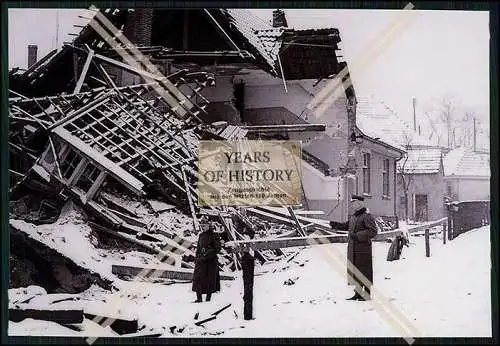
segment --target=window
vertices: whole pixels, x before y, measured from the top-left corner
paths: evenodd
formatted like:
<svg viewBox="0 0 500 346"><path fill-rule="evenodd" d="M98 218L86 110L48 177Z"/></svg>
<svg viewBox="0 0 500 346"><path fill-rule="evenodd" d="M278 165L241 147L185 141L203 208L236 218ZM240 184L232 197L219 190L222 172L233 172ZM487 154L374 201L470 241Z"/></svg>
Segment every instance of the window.
<svg viewBox="0 0 500 346"><path fill-rule="evenodd" d="M77 154L74 150L70 150L70 151L60 166L61 172L64 178L69 179L73 173L76 167L81 160L81 156Z"/></svg>
<svg viewBox="0 0 500 346"><path fill-rule="evenodd" d="M82 190L86 192L87 192L96 180L100 173L100 170L98 169L93 165L89 163L86 167L83 173L77 183L76 186Z"/></svg>
<svg viewBox="0 0 500 346"><path fill-rule="evenodd" d="M389 182L389 167L390 167L389 163L389 159L384 159L383 162L383 191L383 196L388 196L390 195Z"/></svg>
<svg viewBox="0 0 500 346"><path fill-rule="evenodd" d="M363 193L365 193L369 194L370 192L370 154L368 153L364 153L363 156Z"/></svg>

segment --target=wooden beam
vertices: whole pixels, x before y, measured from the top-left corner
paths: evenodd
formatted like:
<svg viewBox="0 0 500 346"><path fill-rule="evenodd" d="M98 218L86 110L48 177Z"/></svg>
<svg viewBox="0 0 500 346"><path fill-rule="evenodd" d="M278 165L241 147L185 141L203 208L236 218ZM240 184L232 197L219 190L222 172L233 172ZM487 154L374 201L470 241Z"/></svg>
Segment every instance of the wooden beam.
<svg viewBox="0 0 500 346"><path fill-rule="evenodd" d="M297 218L302 225L307 225L311 223L314 224L314 228L320 229L326 231L332 231L332 230L328 223L328 220L317 219L304 217L299 215L296 215ZM277 215L277 216L289 218L289 214L285 208L279 207L257 206L255 209Z"/></svg>
<svg viewBox="0 0 500 346"><path fill-rule="evenodd" d="M193 199L189 187L189 183L187 180L187 178L185 170L182 166L181 168L182 172L182 176L185 187L186 195L189 205L191 214L193 221L194 230L198 233L201 229L198 221L193 203Z"/></svg>
<svg viewBox="0 0 500 346"><path fill-rule="evenodd" d="M176 268L144 267L127 266L119 265L112 265L112 273L116 275L127 275L132 277L136 277L138 275L143 271L151 273L149 275L156 278L170 279L177 280L193 280L193 270ZM235 278L233 275L221 273L220 276L220 280L234 280Z"/></svg>
<svg viewBox="0 0 500 346"><path fill-rule="evenodd" d="M424 231L428 228L431 228L442 225L447 222L447 217L440 219L435 221L427 222L423 224L411 227L408 228L408 232L411 234L412 233Z"/></svg>
<svg viewBox="0 0 500 346"><path fill-rule="evenodd" d="M134 73L138 74L147 78L152 79L156 81L162 81L166 79L166 77L148 72L146 70L140 69L113 59L103 56L99 54L95 54L95 58L96 58L105 62L109 64L117 66Z"/></svg>
<svg viewBox="0 0 500 346"><path fill-rule="evenodd" d="M293 211L292 207L288 206L287 209L290 214L291 217L294 222L295 226L299 232L302 236L306 236L306 234L304 230L303 230L301 225L299 221Z"/></svg>
<svg viewBox="0 0 500 346"><path fill-rule="evenodd" d="M93 161L96 166L101 167L118 179L123 184L133 192L138 195L144 195L143 189L143 183L119 166L89 146L81 140L73 135L68 131L61 127L57 127L53 132L59 136L64 141L68 143L80 153L84 155L92 161Z"/></svg>
<svg viewBox="0 0 500 346"><path fill-rule="evenodd" d="M240 252L243 245L247 245L254 250L277 249L282 248L303 246L327 244L328 243L347 243L347 236L341 235L329 235L327 236L319 236L297 237L287 238L269 239L247 240L233 241L226 243L229 245L234 245Z"/></svg>
<svg viewBox="0 0 500 346"><path fill-rule="evenodd" d="M79 93L87 74L91 62L94 55L94 51L93 50L89 50L86 61L85 62L81 73L74 90L73 89L73 94Z"/></svg>
<svg viewBox="0 0 500 346"><path fill-rule="evenodd" d="M102 185L107 175L108 174L104 171L101 171L95 181L87 192L85 196L86 200L92 200L95 195L99 189Z"/></svg>
<svg viewBox="0 0 500 346"><path fill-rule="evenodd" d="M138 329L138 320L131 320L115 317L109 316L105 316L102 314L97 315L90 313L84 313L85 318L91 320L98 321L98 324L101 324L101 322L107 326L110 322L109 326L112 330L121 335L133 333L136 333Z"/></svg>
<svg viewBox="0 0 500 346"><path fill-rule="evenodd" d="M138 245L159 255L162 256L162 262L173 265L177 263L177 261L181 260L178 255L163 250L158 248L159 247L154 247L139 240L134 236L121 232L115 231L94 223L93 222L89 222L90 225L97 230L105 232L126 240L134 244Z"/></svg>
<svg viewBox="0 0 500 346"><path fill-rule="evenodd" d="M84 318L84 314L83 310L53 310L31 309L9 309L8 315L10 321L19 322L25 319L29 318L37 320L41 320L50 321L58 323L69 324L73 324L82 323Z"/></svg>
<svg viewBox="0 0 500 346"><path fill-rule="evenodd" d="M241 51L241 50L226 32L212 15L207 9L204 9L204 11L210 19L219 33L223 35L227 41L236 51Z"/></svg>
<svg viewBox="0 0 500 346"><path fill-rule="evenodd" d="M47 127L49 131L54 129L70 121L79 116L81 116L87 113L100 106L104 103L108 101L109 98L117 93L114 91L110 91L105 93L94 100L88 103L84 106L74 111L69 114L64 118Z"/></svg>

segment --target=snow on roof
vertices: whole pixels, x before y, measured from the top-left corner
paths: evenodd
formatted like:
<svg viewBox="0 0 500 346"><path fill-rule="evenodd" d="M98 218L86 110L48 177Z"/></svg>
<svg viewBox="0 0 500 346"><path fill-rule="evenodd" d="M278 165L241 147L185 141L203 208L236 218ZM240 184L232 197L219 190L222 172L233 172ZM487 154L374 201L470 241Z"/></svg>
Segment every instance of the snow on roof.
<svg viewBox="0 0 500 346"><path fill-rule="evenodd" d="M389 107L380 100L376 100L373 96L367 97L357 97L356 114L356 122L359 129L368 136L374 138L378 138L384 142L397 148L404 150L409 145L413 146L436 147L435 143L418 134Z"/></svg>
<svg viewBox="0 0 500 346"><path fill-rule="evenodd" d="M281 46L281 40L279 39L286 28L276 28L271 25L252 13L250 10L244 9L226 9L222 11L228 16L229 21L248 41L259 53L273 69L275 72L275 63L277 60L279 50Z"/></svg>
<svg viewBox="0 0 500 346"><path fill-rule="evenodd" d="M445 176L467 176L490 177L490 166L489 153L483 152L476 152L470 148L461 147L452 150L447 154L445 156L443 160L444 170Z"/></svg>
<svg viewBox="0 0 500 346"><path fill-rule="evenodd" d="M398 161L398 169L406 174L429 174L438 173L440 169L441 165L441 149L437 148L421 148L417 149L412 149L407 151L407 159L405 159Z"/></svg>

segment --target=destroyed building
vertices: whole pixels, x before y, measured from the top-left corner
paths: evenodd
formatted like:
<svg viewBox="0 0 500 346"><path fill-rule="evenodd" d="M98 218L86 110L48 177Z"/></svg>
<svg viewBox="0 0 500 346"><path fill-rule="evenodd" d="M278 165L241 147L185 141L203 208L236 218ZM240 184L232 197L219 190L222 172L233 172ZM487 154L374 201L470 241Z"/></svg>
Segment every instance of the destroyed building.
<svg viewBox="0 0 500 346"><path fill-rule="evenodd" d="M238 9L156 10L138 10L125 21L124 30L130 32L130 40L136 44L150 45L143 50L162 67L168 69L172 64L187 66L198 70L215 72L216 85L200 92L211 102L207 107L207 118L211 121L225 121L234 126L254 125L268 128L258 134L260 138L301 139L303 146L303 170L304 207L324 211L325 218L346 220L347 216L347 201L350 193L365 193L371 213L397 225L396 201L396 161L402 157L404 151L388 143L382 134L369 134L360 126L356 93L350 81L348 65L342 55L340 32L335 28L310 29L300 30L288 28L284 11L274 11L273 26L248 10ZM335 96L335 102L325 108L321 117L316 116L317 109L327 102L323 97L329 82L339 79L341 92ZM276 131L282 125L301 126L303 131ZM324 124L328 130L319 132L306 125ZM386 175L377 174L383 167L387 167ZM170 51L161 50L163 46L171 47Z"/></svg>
<svg viewBox="0 0 500 346"><path fill-rule="evenodd" d="M94 231L115 238L162 257L166 263L189 270L193 268L193 251L200 217L205 216L216 222L225 240L242 240L233 222L252 223L259 226L262 238L257 247L257 256L261 263L278 259L283 253L280 248L307 244L306 235L313 233L325 236L331 242L344 242L345 235L331 230L326 219L321 219L322 211L259 206L246 209L245 217L237 207L220 207L200 208L197 204L197 140L205 139L274 138L283 134L289 137L322 132L326 126L306 122L263 126L222 122L213 114L222 114L219 104L206 97L227 74L244 66L256 66L274 75L279 75L278 63L251 44L237 45L231 50L221 46L192 46L188 35L180 43L153 37L134 46L126 37L118 35L120 29L136 41L142 26L134 26L136 32L131 32L126 19L147 17L150 10L135 10L106 9L95 14L72 41L43 57L25 71L14 69L9 72L9 83L11 216L39 224L55 222L64 203L71 201L83 208ZM224 35L221 25L233 27L238 24L221 18L234 18L225 10L199 10L181 16L197 22L196 15L222 31L217 34L221 45L233 40ZM176 210L190 220L188 230L179 233L177 224L161 224L156 217L162 208ZM239 269L238 255L226 254L222 269L229 271ZM140 216L127 206L127 202L148 203L150 214ZM168 11L152 20L152 27L167 25L161 20ZM239 114L237 101L227 106ZM205 40L192 39L193 44L207 44ZM311 155L306 157L307 162L320 162ZM169 277L187 276L172 271ZM115 273L129 270L113 266ZM326 73L342 66L331 65ZM284 58L284 65L293 66L292 62Z"/></svg>

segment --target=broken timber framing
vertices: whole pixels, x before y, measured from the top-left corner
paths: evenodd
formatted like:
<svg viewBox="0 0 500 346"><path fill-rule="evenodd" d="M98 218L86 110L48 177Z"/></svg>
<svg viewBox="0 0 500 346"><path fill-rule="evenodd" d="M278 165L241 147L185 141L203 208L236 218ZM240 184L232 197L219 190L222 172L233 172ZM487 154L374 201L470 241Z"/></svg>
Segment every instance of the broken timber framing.
<svg viewBox="0 0 500 346"><path fill-rule="evenodd" d="M243 245L247 245L254 250L277 249L291 247L296 247L314 245L320 245L330 243L347 243L347 236L341 235L328 235L324 236L314 236L302 237L282 238L272 239L242 240L229 242L226 244L233 246L241 252Z"/></svg>
<svg viewBox="0 0 500 346"><path fill-rule="evenodd" d="M37 320L42 320L65 324L73 324L82 323L84 318L84 313L82 309L76 310L60 310L52 309L54 310L32 309L14 309L10 308L8 312L9 320L15 322L19 322L25 319L29 318Z"/></svg>
<svg viewBox="0 0 500 346"><path fill-rule="evenodd" d="M239 127L251 133L256 132L262 133L271 132L305 132L305 131L324 132L326 129L326 125L320 124L292 124L288 125L261 125L241 126Z"/></svg>
<svg viewBox="0 0 500 346"><path fill-rule="evenodd" d="M145 267L141 267L118 265L112 265L112 273L116 275L121 275L133 277L137 277L140 273L146 271L149 273L144 278L150 277L155 279L157 278L177 280L193 280L193 270L187 269L173 268ZM221 280L234 280L235 276L221 272L220 277Z"/></svg>

